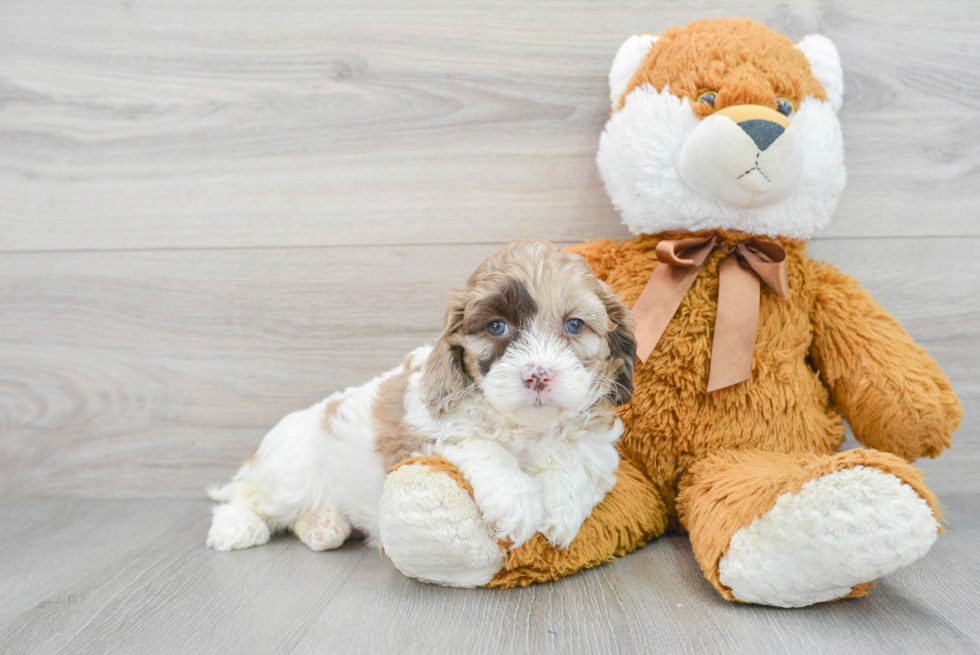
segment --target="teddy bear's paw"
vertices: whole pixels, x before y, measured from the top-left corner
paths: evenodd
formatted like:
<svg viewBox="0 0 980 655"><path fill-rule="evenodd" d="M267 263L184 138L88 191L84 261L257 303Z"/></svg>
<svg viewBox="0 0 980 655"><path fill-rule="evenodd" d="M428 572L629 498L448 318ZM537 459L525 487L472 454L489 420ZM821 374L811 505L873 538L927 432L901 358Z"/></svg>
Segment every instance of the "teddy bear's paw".
<svg viewBox="0 0 980 655"><path fill-rule="evenodd" d="M474 500L455 480L445 473L433 471L425 464L408 464L398 468L387 476L380 501L379 532L385 553L403 574L426 582L457 587L475 587L487 584L503 566L505 557L492 530L484 520Z"/></svg>
<svg viewBox="0 0 980 655"><path fill-rule="evenodd" d="M351 535L351 523L339 508L331 506L325 506L307 512L294 521L290 528L298 538L311 549L315 551L321 551L338 548Z"/></svg>
<svg viewBox="0 0 980 655"><path fill-rule="evenodd" d="M824 475L807 483L796 493L783 493L768 512L733 535L727 553L719 562L719 578L738 600L782 607L799 607L848 596L854 587L874 580L913 562L924 555L937 539L938 525L928 504L911 488L894 475L871 468L858 466Z"/></svg>

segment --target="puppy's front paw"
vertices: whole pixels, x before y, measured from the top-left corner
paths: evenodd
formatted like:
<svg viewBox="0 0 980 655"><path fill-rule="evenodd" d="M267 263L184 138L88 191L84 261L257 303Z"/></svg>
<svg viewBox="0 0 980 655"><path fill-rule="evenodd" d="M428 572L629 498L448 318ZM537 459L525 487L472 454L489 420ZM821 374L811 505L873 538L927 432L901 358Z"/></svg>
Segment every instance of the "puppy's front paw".
<svg viewBox="0 0 980 655"><path fill-rule="evenodd" d="M528 475L523 479L500 481L500 485L484 494L475 490L484 520L490 525L499 539L512 541L511 548L516 548L525 542L539 530L544 516L540 484Z"/></svg>
<svg viewBox="0 0 980 655"><path fill-rule="evenodd" d="M545 513L545 519L540 529L543 535L557 548L564 549L568 547L577 535L586 517L580 511L569 503L546 508Z"/></svg>
<svg viewBox="0 0 980 655"><path fill-rule="evenodd" d="M585 475L570 476L553 471L546 471L538 476L542 484L542 498L545 514L540 531L553 545L560 549L567 548L576 537L584 521L588 517L599 498L598 491Z"/></svg>

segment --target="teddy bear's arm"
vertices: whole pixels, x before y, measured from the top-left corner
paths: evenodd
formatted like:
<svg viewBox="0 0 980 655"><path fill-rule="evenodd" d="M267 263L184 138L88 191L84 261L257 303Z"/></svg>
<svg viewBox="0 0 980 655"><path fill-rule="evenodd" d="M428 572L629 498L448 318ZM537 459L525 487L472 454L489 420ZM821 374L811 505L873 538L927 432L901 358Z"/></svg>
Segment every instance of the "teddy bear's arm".
<svg viewBox="0 0 980 655"><path fill-rule="evenodd" d="M485 523L474 497L474 489L455 465L439 456L412 457L389 470L379 505L379 530L385 553L404 574L421 580L459 587L485 586L505 588L552 580L592 567L632 551L665 531L668 525L668 510L660 492L644 473L626 458L621 459L613 488L583 522L578 533L567 548L558 549L540 532L519 548L508 548Z"/></svg>
<svg viewBox="0 0 980 655"><path fill-rule="evenodd" d="M909 336L896 319L882 309L866 290L859 288L857 280L824 263L812 262L812 279L814 294L812 359L836 402L851 426L858 441L869 447L893 453L911 461L924 456L935 457L951 444L951 435L959 425L962 414L961 405L948 380L934 360Z"/></svg>

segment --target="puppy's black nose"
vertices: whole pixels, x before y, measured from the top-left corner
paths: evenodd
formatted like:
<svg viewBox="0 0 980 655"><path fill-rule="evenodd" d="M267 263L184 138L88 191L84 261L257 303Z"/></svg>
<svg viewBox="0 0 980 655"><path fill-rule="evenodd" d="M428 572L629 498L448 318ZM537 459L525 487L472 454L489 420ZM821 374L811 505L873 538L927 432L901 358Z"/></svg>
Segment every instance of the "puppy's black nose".
<svg viewBox="0 0 980 655"><path fill-rule="evenodd" d="M785 130L783 126L771 121L760 119L753 119L738 123L744 132L749 135L760 151L764 151L776 140L782 135Z"/></svg>

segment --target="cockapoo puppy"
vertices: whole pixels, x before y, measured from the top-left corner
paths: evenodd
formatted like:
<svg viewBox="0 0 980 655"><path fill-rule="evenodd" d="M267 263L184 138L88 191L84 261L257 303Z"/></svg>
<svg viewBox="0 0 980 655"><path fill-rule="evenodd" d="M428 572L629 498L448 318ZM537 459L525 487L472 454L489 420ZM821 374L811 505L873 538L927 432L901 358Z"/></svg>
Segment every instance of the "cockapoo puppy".
<svg viewBox="0 0 980 655"><path fill-rule="evenodd" d="M286 416L269 432L228 485L208 491L217 504L206 544L217 550L239 549L266 543L272 533L288 528L313 550L338 548L356 528L377 544L379 503L387 468L414 455L440 455L457 466L469 482L484 519L498 537L518 547L538 531L559 548L567 547L595 506L614 485L622 425L613 409L631 399L635 348L631 314L617 295L594 275L584 259L545 242L524 241L510 245L486 260L463 286L454 291L447 310L445 328L434 347L421 347L409 354L404 364L364 385L339 392L309 408Z"/></svg>

